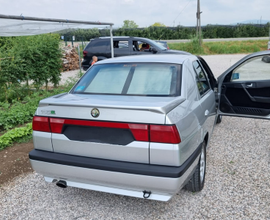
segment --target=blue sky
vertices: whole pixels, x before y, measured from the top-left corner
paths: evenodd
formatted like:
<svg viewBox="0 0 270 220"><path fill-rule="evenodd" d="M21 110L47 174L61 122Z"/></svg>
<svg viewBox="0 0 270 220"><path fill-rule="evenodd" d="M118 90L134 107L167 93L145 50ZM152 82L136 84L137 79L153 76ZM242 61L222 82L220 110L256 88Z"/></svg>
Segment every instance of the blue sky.
<svg viewBox="0 0 270 220"><path fill-rule="evenodd" d="M116 28L122 26L124 20L132 20L141 27L148 27L156 22L160 22L168 26L174 26L178 25L189 26L196 26L196 20L197 0L170 0L166 1L156 0L95 0L97 1L89 0L26 0L14 0L10 1L4 0L0 0L0 14L11 15L20 15L47 18L57 18L75 20L110 22L114 23ZM202 13L201 17L202 25L211 24L233 24L248 20L254 20L257 24L262 20L270 21L270 0L200 0Z"/></svg>

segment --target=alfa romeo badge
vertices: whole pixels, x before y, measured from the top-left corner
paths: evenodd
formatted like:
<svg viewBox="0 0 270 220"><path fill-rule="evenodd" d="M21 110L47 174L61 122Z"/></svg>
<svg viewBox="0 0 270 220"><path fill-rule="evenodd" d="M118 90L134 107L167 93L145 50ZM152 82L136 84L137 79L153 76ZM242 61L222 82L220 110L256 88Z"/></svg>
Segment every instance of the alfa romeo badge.
<svg viewBox="0 0 270 220"><path fill-rule="evenodd" d="M97 118L100 114L99 110L96 108L95 108L91 110L91 113L92 117Z"/></svg>

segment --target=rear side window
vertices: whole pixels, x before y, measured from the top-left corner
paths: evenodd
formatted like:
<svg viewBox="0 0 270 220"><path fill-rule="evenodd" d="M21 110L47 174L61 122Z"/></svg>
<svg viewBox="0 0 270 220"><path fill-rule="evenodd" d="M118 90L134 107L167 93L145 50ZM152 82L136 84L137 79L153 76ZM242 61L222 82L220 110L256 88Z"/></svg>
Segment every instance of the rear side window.
<svg viewBox="0 0 270 220"><path fill-rule="evenodd" d="M87 50L96 51L105 51L107 48L109 44L109 41L107 40L97 40L99 41L94 40L90 42L86 48Z"/></svg>
<svg viewBox="0 0 270 220"><path fill-rule="evenodd" d="M163 96L176 96L180 95L180 74L181 66L173 64L163 64L145 63L143 64L106 64L93 66L84 76L73 89L71 93L102 94L122 95Z"/></svg>
<svg viewBox="0 0 270 220"><path fill-rule="evenodd" d="M128 43L128 41L113 41L114 48L117 49L128 49L129 48Z"/></svg>
<svg viewBox="0 0 270 220"><path fill-rule="evenodd" d="M193 67L196 75L197 86L201 96L202 96L210 89L210 85L209 84L208 79L201 66L198 61L194 61L193 63Z"/></svg>

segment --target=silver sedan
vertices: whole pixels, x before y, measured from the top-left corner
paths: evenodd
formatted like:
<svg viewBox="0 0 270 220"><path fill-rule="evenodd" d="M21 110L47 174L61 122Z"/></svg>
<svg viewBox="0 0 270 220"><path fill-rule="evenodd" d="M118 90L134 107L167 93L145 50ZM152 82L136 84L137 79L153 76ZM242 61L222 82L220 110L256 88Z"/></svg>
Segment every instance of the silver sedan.
<svg viewBox="0 0 270 220"><path fill-rule="evenodd" d="M41 101L33 119L33 136L35 149L29 153L30 160L34 170L43 175L48 182L55 182L57 186L64 188L70 186L154 200L167 201L183 187L194 192L202 190L205 182L206 160L206 151L215 123L221 121L220 115L262 118L269 119L270 109L270 64L264 61L270 53L266 51L247 56L223 73L217 82L206 62L200 57L192 55L152 55L123 57L105 60L94 64L76 84L69 93L62 94L45 99Z"/></svg>

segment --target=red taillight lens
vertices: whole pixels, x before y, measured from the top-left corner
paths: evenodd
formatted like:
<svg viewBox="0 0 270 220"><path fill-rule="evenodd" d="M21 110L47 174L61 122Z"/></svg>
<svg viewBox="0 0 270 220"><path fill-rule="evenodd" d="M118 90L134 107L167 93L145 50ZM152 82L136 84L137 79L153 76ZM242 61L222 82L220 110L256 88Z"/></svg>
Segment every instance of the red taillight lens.
<svg viewBox="0 0 270 220"><path fill-rule="evenodd" d="M177 144L181 142L181 140L177 129L175 125L169 125L171 126L163 125L150 125L150 142L167 143Z"/></svg>
<svg viewBox="0 0 270 220"><path fill-rule="evenodd" d="M34 131L50 132L51 132L50 128L49 119L48 117L44 117L34 116L32 126Z"/></svg>
<svg viewBox="0 0 270 220"><path fill-rule="evenodd" d="M128 124L129 127L134 137L137 141L147 141L148 143L149 139L148 130L149 125L143 124Z"/></svg>
<svg viewBox="0 0 270 220"><path fill-rule="evenodd" d="M111 122L89 121L68 119L54 118L42 117L38 116L34 116L33 121L33 130L36 131L48 132L57 133L62 133L62 131L64 124L83 126L101 127L125 129L129 129L132 133L136 141L156 142L161 143L166 143L177 144L181 142L181 140L177 129L175 125L159 125L137 124L121 123ZM150 135L150 140L149 138Z"/></svg>
<svg viewBox="0 0 270 220"><path fill-rule="evenodd" d="M52 133L62 133L62 129L65 122L65 119L54 118L50 118L50 125Z"/></svg>
<svg viewBox="0 0 270 220"><path fill-rule="evenodd" d="M85 57L86 56L88 52L87 51L83 51L83 57Z"/></svg>

